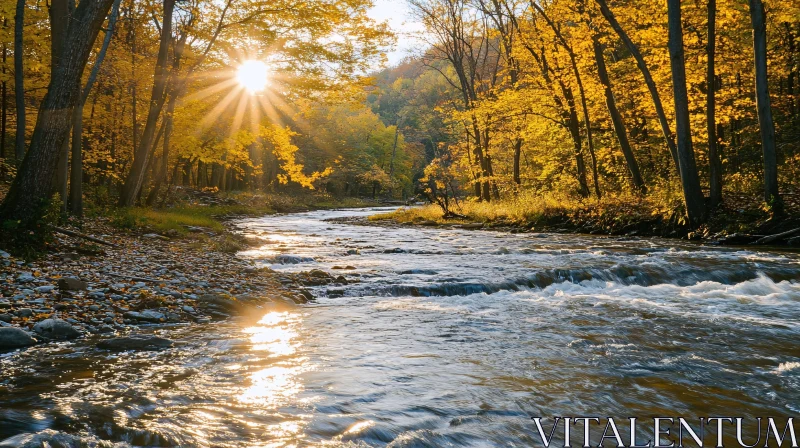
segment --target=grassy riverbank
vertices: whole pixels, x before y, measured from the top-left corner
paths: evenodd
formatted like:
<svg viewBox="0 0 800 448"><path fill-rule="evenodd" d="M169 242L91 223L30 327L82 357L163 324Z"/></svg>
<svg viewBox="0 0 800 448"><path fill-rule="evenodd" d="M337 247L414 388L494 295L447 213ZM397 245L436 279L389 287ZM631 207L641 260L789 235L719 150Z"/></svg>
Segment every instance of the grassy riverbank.
<svg viewBox="0 0 800 448"><path fill-rule="evenodd" d="M509 200L494 202L461 201L451 210L460 216L445 217L441 208L435 205L399 209L393 212L370 217L371 222L389 221L408 224L429 225L458 225L469 224L473 227L502 228L520 231L544 231L618 235L658 236L697 239L719 239L737 235L741 238L745 235L754 237L775 234L800 227L800 208L797 194L788 193L784 196L787 206L786 215L774 219L769 212L761 207L759 197L747 195L729 195L724 202L711 216L707 223L698 228L690 228L685 221L680 198L629 195L607 196L600 200L580 200L567 196L545 195L539 196L525 195ZM800 244L798 239L793 244Z"/></svg>

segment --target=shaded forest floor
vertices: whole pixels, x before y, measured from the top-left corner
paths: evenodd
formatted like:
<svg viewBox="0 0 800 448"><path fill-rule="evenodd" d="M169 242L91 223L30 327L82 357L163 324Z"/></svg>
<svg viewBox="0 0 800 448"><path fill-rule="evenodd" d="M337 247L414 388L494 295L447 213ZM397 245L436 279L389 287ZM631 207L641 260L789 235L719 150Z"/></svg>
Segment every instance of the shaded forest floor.
<svg viewBox="0 0 800 448"><path fill-rule="evenodd" d="M640 236L654 236L714 241L723 244L739 244L764 243L762 238L798 229L798 233L793 233L768 241L770 244L793 245L800 246L800 193L786 192L782 195L785 202L785 214L777 219L762 207L763 201L760 197L742 194L729 194L722 205L712 212L708 223L694 229L686 224L681 207L668 207L651 198L638 196L607 197L599 201L593 200L577 201L573 199L554 197L522 198L517 200L489 203L462 201L452 207L452 211L461 216L445 217L441 207L434 205L412 208L401 208L394 212L370 217L369 221L374 224L383 223L430 226L458 226L470 229L495 229L516 232L545 232Z"/></svg>

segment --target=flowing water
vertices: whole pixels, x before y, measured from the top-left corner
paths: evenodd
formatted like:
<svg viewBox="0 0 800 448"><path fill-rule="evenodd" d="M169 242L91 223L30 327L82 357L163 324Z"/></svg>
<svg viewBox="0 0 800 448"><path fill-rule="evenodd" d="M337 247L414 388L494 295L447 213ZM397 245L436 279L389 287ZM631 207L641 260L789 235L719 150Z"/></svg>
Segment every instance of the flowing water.
<svg viewBox="0 0 800 448"><path fill-rule="evenodd" d="M13 446L29 434L48 429L128 446L201 446L205 447L274 446L534 446L540 441L530 416L699 416L788 417L800 414L800 255L783 251L710 247L669 240L491 232L412 227L384 228L325 221L330 218L371 215L375 210L346 210L275 216L241 221L240 229L263 240L263 247L240 254L276 270L293 272L320 269L350 278L350 285L314 287L317 303L293 309L266 311L254 320L197 326L149 329L178 343L168 351L112 354L95 349L91 341L42 346L0 356L0 439Z"/></svg>

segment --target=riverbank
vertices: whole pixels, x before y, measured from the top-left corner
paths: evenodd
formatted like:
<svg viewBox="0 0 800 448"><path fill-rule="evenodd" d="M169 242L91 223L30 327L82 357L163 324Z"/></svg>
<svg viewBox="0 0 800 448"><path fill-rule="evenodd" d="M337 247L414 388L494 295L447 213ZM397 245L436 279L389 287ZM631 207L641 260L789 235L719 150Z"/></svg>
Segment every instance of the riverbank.
<svg viewBox="0 0 800 448"><path fill-rule="evenodd" d="M707 223L695 229L687 225L680 207L664 205L665 201L656 201L650 198L637 196L607 197L599 201L590 200L578 201L573 199L547 196L491 203L462 201L450 211L455 213L446 217L441 208L435 205L399 209L393 212L371 216L368 224L439 226L450 226L471 229L493 229L514 232L575 233L621 236L663 237L710 241L722 244L766 244L800 246L800 194L787 193L783 196L786 203L786 214L779 218L773 218L768 211L761 208L758 198L742 195L731 195L711 216Z"/></svg>
<svg viewBox="0 0 800 448"><path fill-rule="evenodd" d="M314 299L305 286L334 278L319 279L322 273L280 274L237 257L237 252L257 243L232 231L226 222L239 217L276 214L275 203L262 196L225 196L214 193L186 190L179 201L164 209L111 209L106 213L71 225L67 222L56 227L46 250L33 261L27 261L0 250L0 350L19 348L39 343L95 335L113 337L135 335L137 327L145 325L181 325L204 324L238 315L263 314L260 310L291 307ZM336 205L335 201L315 203L307 198L291 203L292 209L330 208Z"/></svg>

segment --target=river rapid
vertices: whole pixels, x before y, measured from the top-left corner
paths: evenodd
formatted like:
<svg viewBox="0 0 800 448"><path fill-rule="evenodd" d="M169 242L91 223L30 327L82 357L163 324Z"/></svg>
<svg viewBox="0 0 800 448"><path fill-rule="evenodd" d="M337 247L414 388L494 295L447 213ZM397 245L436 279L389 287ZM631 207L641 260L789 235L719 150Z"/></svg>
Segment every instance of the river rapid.
<svg viewBox="0 0 800 448"><path fill-rule="evenodd" d="M37 432L49 430L82 438L88 447L101 442L116 446L271 447L294 446L439 447L542 446L531 416L642 416L687 416L796 417L800 412L800 256L795 252L697 245L671 240L479 231L434 228L358 226L328 219L375 214L378 208L271 216L237 222L239 230L262 240L264 246L239 254L278 271L296 272L319 269L348 278L348 285L314 287L315 303L295 308L265 309L262 314L230 322L184 327L153 327L145 330L177 341L175 347L164 351L109 354L87 340L37 346L21 352L0 354L0 442L0 446L18 446Z"/></svg>

